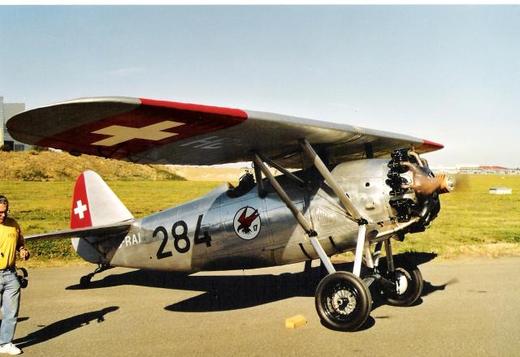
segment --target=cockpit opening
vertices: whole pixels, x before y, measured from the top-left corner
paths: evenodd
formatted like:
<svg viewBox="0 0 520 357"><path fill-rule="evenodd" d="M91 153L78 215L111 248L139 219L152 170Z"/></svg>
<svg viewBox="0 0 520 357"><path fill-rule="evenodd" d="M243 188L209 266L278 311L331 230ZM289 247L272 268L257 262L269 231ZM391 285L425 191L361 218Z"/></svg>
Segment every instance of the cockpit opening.
<svg viewBox="0 0 520 357"><path fill-rule="evenodd" d="M241 176L239 180L239 184L235 187L230 183L228 183L228 188L227 195L232 198L240 197L248 192L255 187L256 184L254 175L250 172L246 172L245 174Z"/></svg>

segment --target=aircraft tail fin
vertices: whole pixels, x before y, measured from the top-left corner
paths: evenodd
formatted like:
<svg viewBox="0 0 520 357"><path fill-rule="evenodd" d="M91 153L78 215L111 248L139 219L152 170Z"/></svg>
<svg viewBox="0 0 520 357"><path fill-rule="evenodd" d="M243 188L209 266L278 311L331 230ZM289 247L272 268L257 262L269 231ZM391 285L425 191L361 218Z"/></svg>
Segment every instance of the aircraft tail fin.
<svg viewBox="0 0 520 357"><path fill-rule="evenodd" d="M70 226L72 229L102 226L132 220L133 216L110 188L95 171L87 170L77 178L74 191L70 216Z"/></svg>

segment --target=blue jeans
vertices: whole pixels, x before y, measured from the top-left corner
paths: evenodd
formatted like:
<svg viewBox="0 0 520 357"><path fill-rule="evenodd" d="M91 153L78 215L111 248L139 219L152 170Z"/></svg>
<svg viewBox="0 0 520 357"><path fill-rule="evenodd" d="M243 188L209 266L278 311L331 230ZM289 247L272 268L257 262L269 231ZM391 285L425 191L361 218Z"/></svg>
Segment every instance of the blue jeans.
<svg viewBox="0 0 520 357"><path fill-rule="evenodd" d="M19 308L20 294L20 285L14 270L0 270L0 294L2 318L0 329L0 346L11 342L14 336L17 320Z"/></svg>

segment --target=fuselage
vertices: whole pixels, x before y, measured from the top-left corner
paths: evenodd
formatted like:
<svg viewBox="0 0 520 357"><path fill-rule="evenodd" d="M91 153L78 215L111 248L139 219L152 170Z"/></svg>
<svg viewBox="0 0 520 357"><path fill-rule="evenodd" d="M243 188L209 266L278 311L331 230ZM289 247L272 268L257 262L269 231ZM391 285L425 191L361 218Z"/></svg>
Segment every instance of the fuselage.
<svg viewBox="0 0 520 357"><path fill-rule="evenodd" d="M105 241L105 262L111 265L158 270L192 272L203 270L219 270L280 265L318 258L306 234L289 209L267 182L263 182L268 195L260 197L254 184L246 188L245 193L236 194L225 185L220 186L203 197L135 221L127 235L112 239L111 244ZM322 246L329 256L355 248L358 224L348 217L335 195L313 170L296 173L308 183L303 187L286 176L277 176L278 180L296 206L312 224ZM367 238L372 241L385 238L412 222L397 222L389 201L390 188L385 182L388 173L387 160L373 159L347 162L336 166L332 172L341 186L369 221Z"/></svg>

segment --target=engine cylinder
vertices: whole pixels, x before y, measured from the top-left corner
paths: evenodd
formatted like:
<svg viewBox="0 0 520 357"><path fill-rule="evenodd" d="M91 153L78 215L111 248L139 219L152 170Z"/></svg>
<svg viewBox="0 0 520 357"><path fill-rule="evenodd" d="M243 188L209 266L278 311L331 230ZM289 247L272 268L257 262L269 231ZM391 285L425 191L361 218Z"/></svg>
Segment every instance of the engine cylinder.
<svg viewBox="0 0 520 357"><path fill-rule="evenodd" d="M336 166L332 172L337 181L359 210L362 216L373 222L385 222L391 220L399 222L408 222L412 219L419 218L410 228L411 232L423 231L428 224L435 218L440 209L438 194L446 191L446 181L444 176L435 177L424 160L414 153L410 155L407 149L395 150L390 159L368 159L345 162Z"/></svg>

